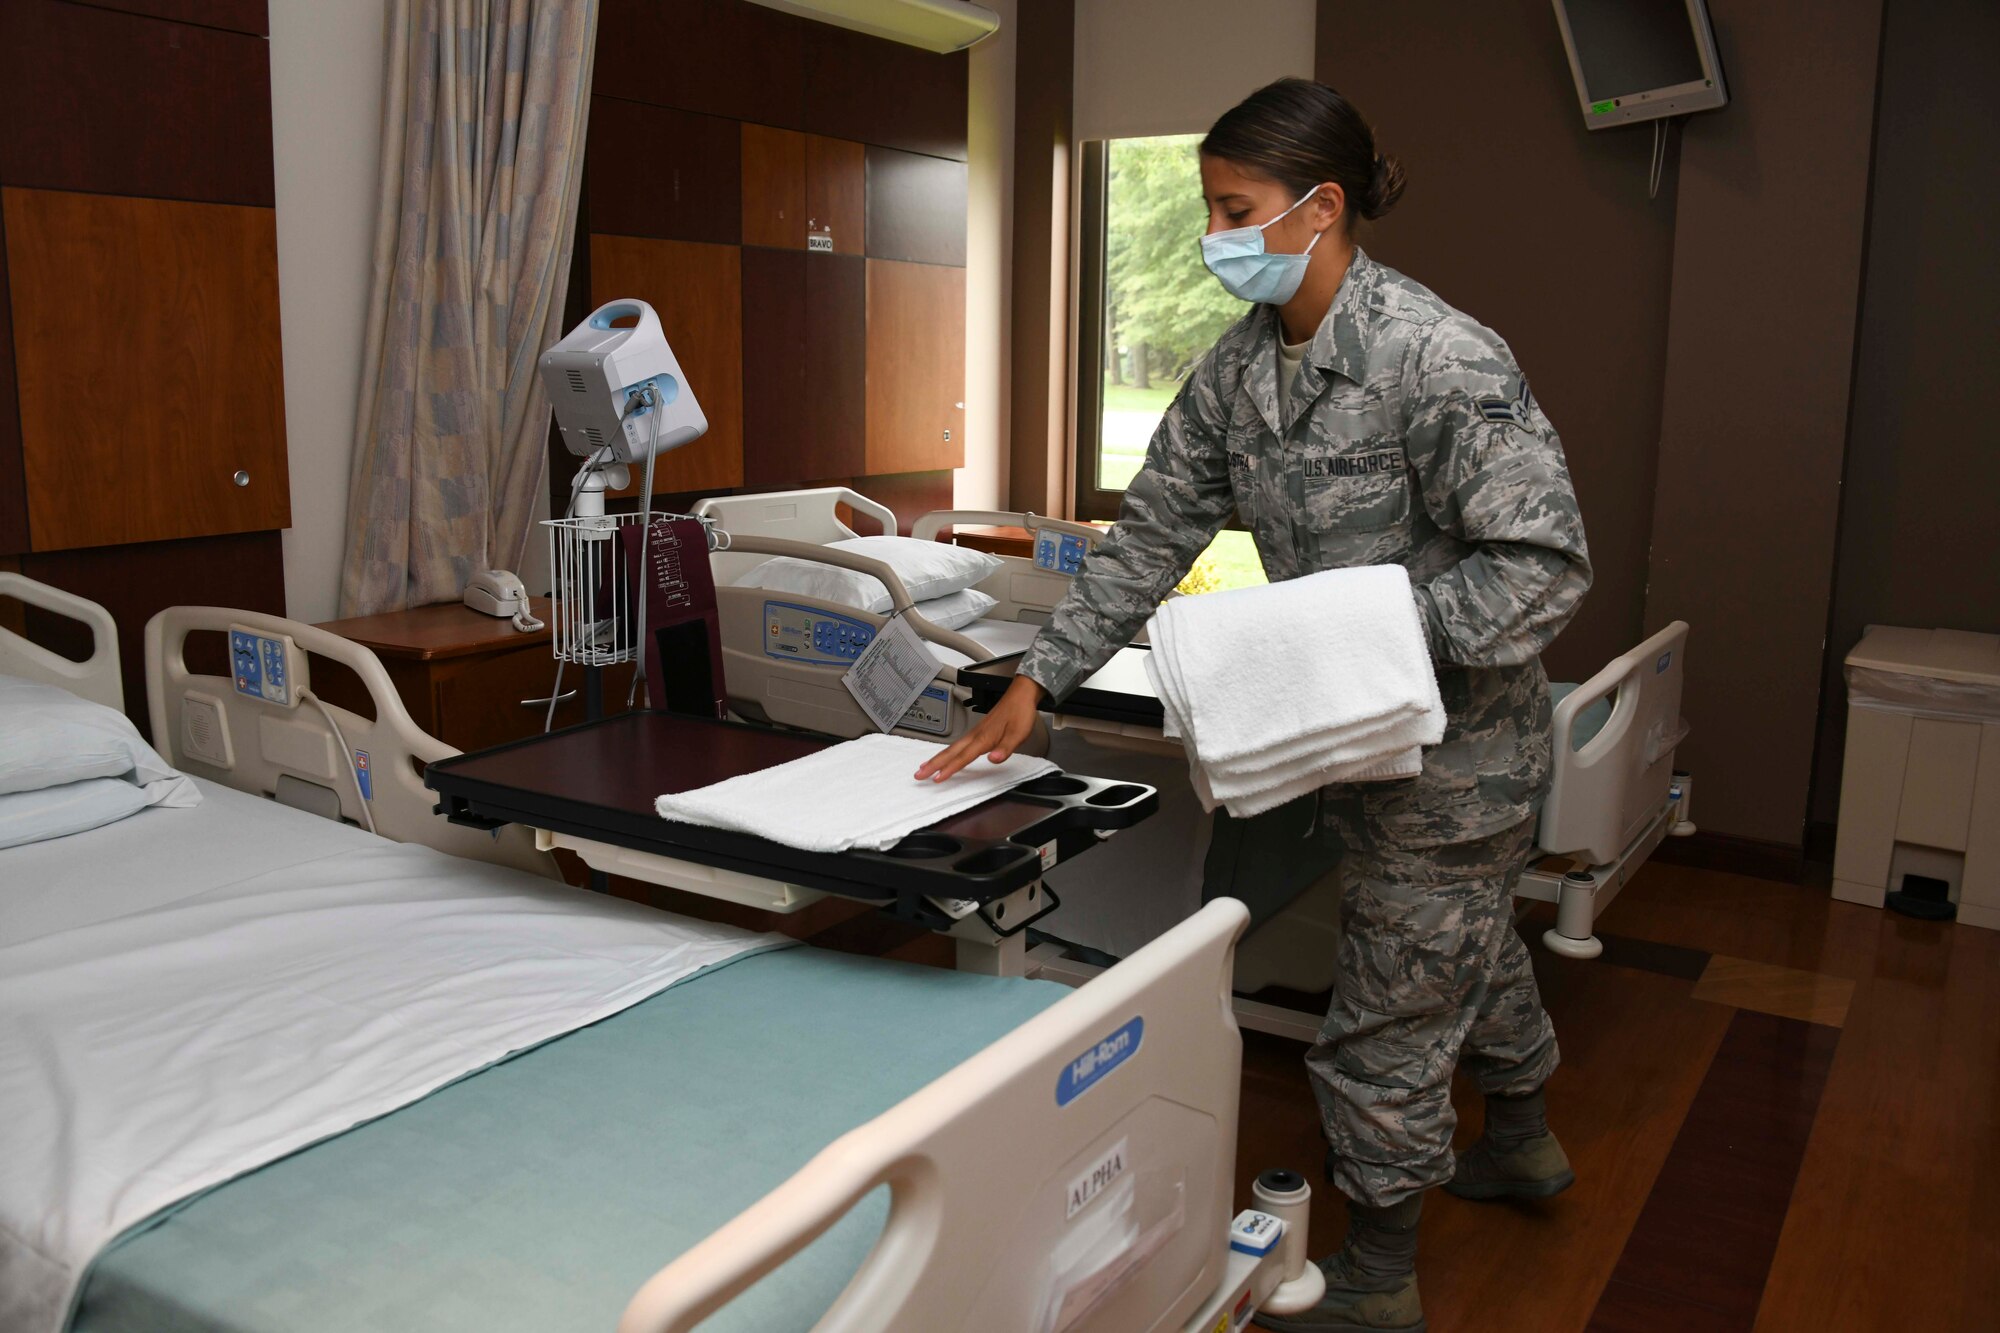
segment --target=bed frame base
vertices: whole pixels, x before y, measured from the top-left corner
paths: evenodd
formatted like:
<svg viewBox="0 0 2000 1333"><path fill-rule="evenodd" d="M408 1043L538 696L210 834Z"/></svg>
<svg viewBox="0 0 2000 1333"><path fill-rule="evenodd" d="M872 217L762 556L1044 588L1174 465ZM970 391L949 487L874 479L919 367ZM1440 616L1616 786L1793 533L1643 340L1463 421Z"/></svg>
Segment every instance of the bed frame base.
<svg viewBox="0 0 2000 1333"><path fill-rule="evenodd" d="M1595 959L1603 953L1603 943L1593 933L1594 923L1680 821L1680 801L1676 798L1664 803L1633 842L1610 863L1561 871L1533 866L1524 872L1516 889L1516 897L1556 904L1557 924L1543 933L1543 945L1560 956L1583 960Z"/></svg>
<svg viewBox="0 0 2000 1333"><path fill-rule="evenodd" d="M1239 1027L1308 1043L1316 1042L1324 1018L1303 1011L1290 1009L1240 996L1233 996L1231 1005ZM1104 973L1104 967L1068 958L1066 949L1059 943L1045 943L1028 952L1026 975L1034 979L1056 982L1073 987L1080 987Z"/></svg>

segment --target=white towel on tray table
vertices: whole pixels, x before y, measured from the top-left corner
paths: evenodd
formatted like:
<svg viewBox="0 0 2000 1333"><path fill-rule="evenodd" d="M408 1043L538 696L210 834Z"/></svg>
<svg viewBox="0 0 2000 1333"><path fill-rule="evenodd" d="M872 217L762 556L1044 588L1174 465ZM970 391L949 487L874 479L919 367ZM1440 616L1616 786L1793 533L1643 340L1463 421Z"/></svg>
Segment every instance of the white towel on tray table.
<svg viewBox="0 0 2000 1333"><path fill-rule="evenodd" d="M912 833L1057 769L1050 760L1017 754L997 766L980 758L945 782L918 781L912 776L919 765L942 749L937 743L876 733L828 747L801 758L684 793L658 796L655 809L662 818L754 835L801 850L836 853L854 849L885 850Z"/></svg>

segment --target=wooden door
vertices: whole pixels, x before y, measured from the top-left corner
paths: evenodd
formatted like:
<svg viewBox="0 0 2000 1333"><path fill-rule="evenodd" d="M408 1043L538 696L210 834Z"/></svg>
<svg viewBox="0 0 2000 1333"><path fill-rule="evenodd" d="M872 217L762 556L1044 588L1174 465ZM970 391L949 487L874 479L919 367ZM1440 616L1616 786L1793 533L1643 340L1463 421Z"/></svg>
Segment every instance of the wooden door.
<svg viewBox="0 0 2000 1333"><path fill-rule="evenodd" d="M274 211L262 207L9 188L1 196L12 307L25 488L33 549L50 550L284 528L290 520Z"/></svg>
<svg viewBox="0 0 2000 1333"><path fill-rule="evenodd" d="M961 468L964 463L965 274L962 268L872 259L867 261L866 470L870 475Z"/></svg>

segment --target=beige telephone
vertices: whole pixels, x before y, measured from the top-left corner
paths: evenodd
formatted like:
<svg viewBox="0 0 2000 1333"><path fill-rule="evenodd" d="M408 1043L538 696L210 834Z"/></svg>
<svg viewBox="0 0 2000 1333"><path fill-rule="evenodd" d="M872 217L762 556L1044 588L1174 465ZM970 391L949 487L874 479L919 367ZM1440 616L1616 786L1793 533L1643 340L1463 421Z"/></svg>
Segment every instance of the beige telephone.
<svg viewBox="0 0 2000 1333"><path fill-rule="evenodd" d="M511 619L517 630L528 632L544 628L544 623L533 617L528 593L520 577L510 571L491 569L476 573L468 581L462 598L466 606L487 615Z"/></svg>

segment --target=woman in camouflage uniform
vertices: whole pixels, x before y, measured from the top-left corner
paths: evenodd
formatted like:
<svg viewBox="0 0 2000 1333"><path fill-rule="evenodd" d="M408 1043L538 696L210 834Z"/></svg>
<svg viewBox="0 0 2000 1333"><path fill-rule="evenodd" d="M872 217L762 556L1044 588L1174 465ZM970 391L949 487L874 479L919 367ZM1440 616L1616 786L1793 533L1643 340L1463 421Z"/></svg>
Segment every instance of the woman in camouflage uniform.
<svg viewBox="0 0 2000 1333"><path fill-rule="evenodd" d="M1412 781L1327 787L1320 795L1323 829L1341 848L1343 934L1334 1002L1307 1061L1329 1147L1327 1176L1351 1201L1347 1244L1322 1262L1329 1294L1313 1312L1261 1322L1277 1330L1422 1329L1413 1265L1422 1192L1438 1183L1468 1198L1548 1197L1574 1179L1543 1114L1542 1086L1557 1063L1557 1045L1511 912L1511 892L1528 858L1549 770L1551 703L1538 655L1570 618L1591 581L1581 520L1559 440L1501 338L1412 280L1369 259L1352 241L1355 222L1385 214L1404 189L1401 167L1377 150L1372 129L1334 89L1291 78L1263 88L1221 118L1201 144L1202 181L1211 216L1204 257L1229 290L1258 303L1202 358L1162 421L1119 515L1030 649L1008 694L982 723L918 774L942 779L983 753L1002 759L1029 735L1039 706L1063 696L1132 637L1234 512L1251 531L1271 580L1390 561L1407 567L1416 592L1448 715L1447 734ZM1486 1096L1485 1133L1455 1161L1450 1079L1462 1062Z"/></svg>

